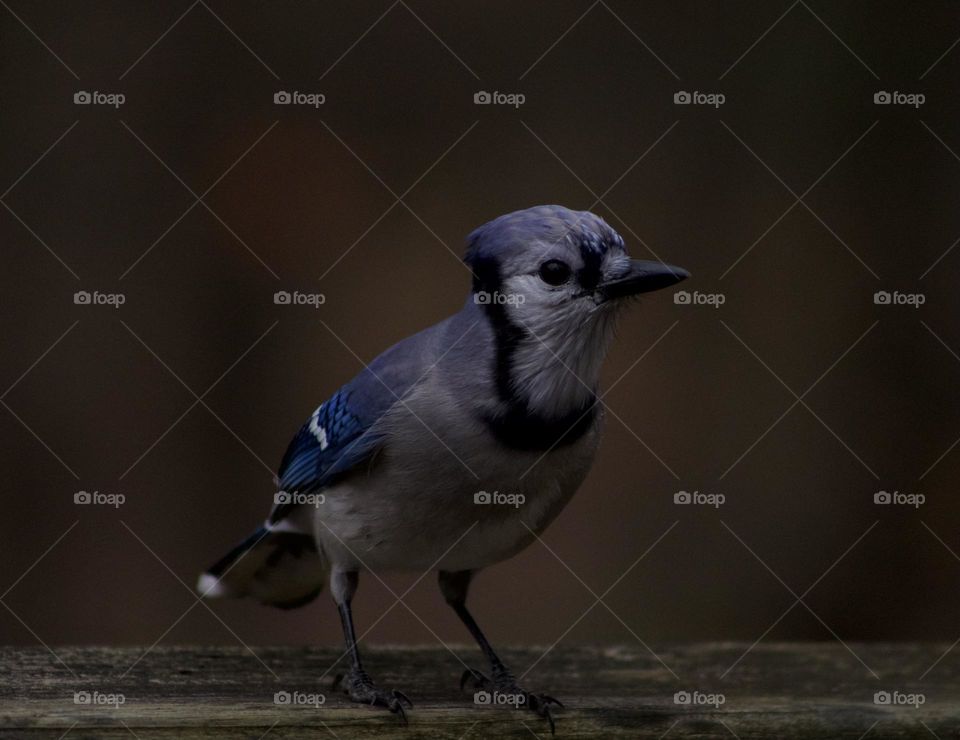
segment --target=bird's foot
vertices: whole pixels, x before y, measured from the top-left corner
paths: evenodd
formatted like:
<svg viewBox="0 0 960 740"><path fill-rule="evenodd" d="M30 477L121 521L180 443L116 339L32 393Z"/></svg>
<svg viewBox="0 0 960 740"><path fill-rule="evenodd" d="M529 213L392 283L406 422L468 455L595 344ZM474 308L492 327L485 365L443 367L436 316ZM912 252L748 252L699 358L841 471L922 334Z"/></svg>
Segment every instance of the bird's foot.
<svg viewBox="0 0 960 740"><path fill-rule="evenodd" d="M480 672L472 669L464 670L460 683L461 691L469 684L475 691L474 698L475 704L501 706L509 706L528 709L547 721L550 727L551 734L555 734L555 725L550 709L551 703L562 709L564 704L550 695L530 693L518 686L513 676L507 671L495 672L492 681Z"/></svg>
<svg viewBox="0 0 960 740"><path fill-rule="evenodd" d="M403 704L412 709L412 703L404 693L398 690L386 691L378 688L364 670L351 669L350 673L338 675L334 680L332 688L336 690L341 687L343 692L354 702L383 707L395 714L406 724L407 720Z"/></svg>

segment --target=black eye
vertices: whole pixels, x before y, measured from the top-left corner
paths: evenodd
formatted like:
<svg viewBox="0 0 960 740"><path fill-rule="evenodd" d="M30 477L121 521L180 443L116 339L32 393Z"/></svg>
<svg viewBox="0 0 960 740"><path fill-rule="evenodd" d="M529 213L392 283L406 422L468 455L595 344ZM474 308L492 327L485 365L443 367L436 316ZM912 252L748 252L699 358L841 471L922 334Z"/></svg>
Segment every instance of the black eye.
<svg viewBox="0 0 960 740"><path fill-rule="evenodd" d="M554 259L546 262L540 266L539 275L542 280L549 285L558 286L568 281L571 274L571 269L567 264L559 260Z"/></svg>

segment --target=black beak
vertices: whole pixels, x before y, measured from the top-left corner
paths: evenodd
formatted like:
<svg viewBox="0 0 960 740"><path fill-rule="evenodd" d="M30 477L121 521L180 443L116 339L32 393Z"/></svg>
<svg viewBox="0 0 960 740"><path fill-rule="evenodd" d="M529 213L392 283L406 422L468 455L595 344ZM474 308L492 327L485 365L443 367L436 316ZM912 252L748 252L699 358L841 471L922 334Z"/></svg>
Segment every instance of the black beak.
<svg viewBox="0 0 960 740"><path fill-rule="evenodd" d="M661 289L674 285L689 277L689 273L684 269L656 261L631 260L630 269L627 274L620 278L602 283L597 287L604 300L609 300Z"/></svg>

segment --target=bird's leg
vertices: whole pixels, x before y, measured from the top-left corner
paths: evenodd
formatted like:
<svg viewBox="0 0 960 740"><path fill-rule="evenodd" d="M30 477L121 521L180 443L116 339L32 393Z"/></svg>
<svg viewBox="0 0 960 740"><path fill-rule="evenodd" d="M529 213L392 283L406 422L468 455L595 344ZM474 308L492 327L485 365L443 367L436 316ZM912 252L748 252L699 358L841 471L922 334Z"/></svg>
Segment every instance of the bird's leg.
<svg viewBox="0 0 960 740"><path fill-rule="evenodd" d="M358 573L354 571L334 571L331 576L331 590L339 611L345 640L351 659L351 667L348 673L338 675L334 680L333 689L342 688L352 701L383 707L396 714L406 723L406 718L403 703L412 708L412 704L405 694L397 690L385 691L378 688L363 668L355 634L350 604L358 583Z"/></svg>
<svg viewBox="0 0 960 740"><path fill-rule="evenodd" d="M499 658L465 605L466 598L473 571L439 572L439 586L446 601L451 606L473 636L490 664L492 679L473 669L465 670L461 678L461 691L468 684L486 694L483 698L475 697L478 702L529 709L548 721L552 733L556 732L549 705L563 706L559 701L548 695L530 693L518 686L513 675Z"/></svg>

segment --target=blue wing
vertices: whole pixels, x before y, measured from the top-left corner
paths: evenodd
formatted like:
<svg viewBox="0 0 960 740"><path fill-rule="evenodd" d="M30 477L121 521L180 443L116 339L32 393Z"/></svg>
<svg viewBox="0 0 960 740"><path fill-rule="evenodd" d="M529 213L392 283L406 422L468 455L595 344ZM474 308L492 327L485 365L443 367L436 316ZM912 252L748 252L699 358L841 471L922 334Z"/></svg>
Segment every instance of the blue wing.
<svg viewBox="0 0 960 740"><path fill-rule="evenodd" d="M282 460L278 474L279 490L288 494L315 492L331 484L341 475L370 457L382 441L382 436L371 432L372 420L364 421L350 404L350 391L344 388L318 407L292 440ZM269 516L270 523L276 523L285 517L295 503L280 500Z"/></svg>

